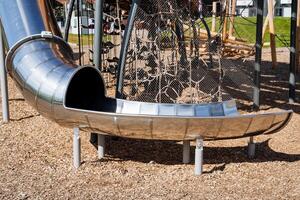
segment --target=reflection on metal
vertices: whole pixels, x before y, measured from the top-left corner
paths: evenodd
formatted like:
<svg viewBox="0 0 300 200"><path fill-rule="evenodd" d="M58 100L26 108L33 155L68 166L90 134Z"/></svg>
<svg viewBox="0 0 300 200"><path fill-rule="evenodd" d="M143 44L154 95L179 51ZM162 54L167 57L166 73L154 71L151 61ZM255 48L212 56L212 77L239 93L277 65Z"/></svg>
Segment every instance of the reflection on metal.
<svg viewBox="0 0 300 200"><path fill-rule="evenodd" d="M125 100L111 99L105 96L105 87L102 78L97 69L90 67L78 68L73 59L71 49L60 39L61 35L53 18L48 0L40 0L21 1L16 0L0 0L0 16L10 54L7 59L7 67L10 74L16 82L26 100L43 115L63 126L70 127L78 127L83 130L133 138L171 140L192 140L200 137L204 139L216 139L235 138L258 135L264 133L272 133L278 131L287 124L292 115L291 111L273 113L246 115L239 115L234 101L206 104L172 104L133 102ZM74 130L74 138L78 136L78 130Z"/></svg>
<svg viewBox="0 0 300 200"><path fill-rule="evenodd" d="M162 104L154 103L134 102L123 100L116 100L102 110L115 110L115 112L111 112L91 111L85 110L85 117L82 113L84 110L66 107L68 111L67 115L61 115L61 119L65 124L67 116L72 116L67 125L71 127L81 123L83 130L99 132L131 138L170 140L193 140L201 136L205 139L220 139L237 138L258 135L264 133L272 133L278 131L287 124L292 115L292 111L286 111L274 113L259 114L239 115L236 111L234 101L220 103L204 104Z"/></svg>

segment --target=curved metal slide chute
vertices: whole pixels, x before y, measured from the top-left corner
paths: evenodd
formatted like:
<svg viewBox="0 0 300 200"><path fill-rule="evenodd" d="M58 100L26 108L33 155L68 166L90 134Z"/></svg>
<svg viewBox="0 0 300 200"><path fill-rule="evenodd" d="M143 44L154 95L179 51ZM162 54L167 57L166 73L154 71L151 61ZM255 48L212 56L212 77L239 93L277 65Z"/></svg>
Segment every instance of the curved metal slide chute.
<svg viewBox="0 0 300 200"><path fill-rule="evenodd" d="M134 102L124 100L107 98L105 94L105 87L101 76L98 70L92 67L78 67L75 63L72 50L61 38L61 34L53 17L49 2L45 0L0 0L0 11L1 27L5 34L5 40L9 51L7 55L6 66L9 73L15 81L27 101L44 116L65 127L79 127L84 130L104 133L126 137L148 139L176 140L193 139L201 137L208 139L214 139L237 138L275 132L286 126L292 115L292 111L251 115L239 115L234 101L218 103L193 105L177 104L162 104Z"/></svg>

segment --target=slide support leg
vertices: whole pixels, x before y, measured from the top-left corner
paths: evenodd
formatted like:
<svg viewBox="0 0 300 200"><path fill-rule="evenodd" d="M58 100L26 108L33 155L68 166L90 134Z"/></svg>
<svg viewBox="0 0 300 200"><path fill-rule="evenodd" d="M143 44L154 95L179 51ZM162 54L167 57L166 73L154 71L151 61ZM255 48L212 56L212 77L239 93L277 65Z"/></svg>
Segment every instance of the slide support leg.
<svg viewBox="0 0 300 200"><path fill-rule="evenodd" d="M74 128L73 133L73 164L75 169L78 169L80 167L81 159L81 148L80 133L79 128Z"/></svg>
<svg viewBox="0 0 300 200"><path fill-rule="evenodd" d="M203 138L199 138L197 139L196 140L195 157L195 175L201 175L203 171Z"/></svg>
<svg viewBox="0 0 300 200"><path fill-rule="evenodd" d="M186 164L190 163L190 141L186 140L184 140L183 143L183 163Z"/></svg>
<svg viewBox="0 0 300 200"><path fill-rule="evenodd" d="M100 134L98 134L98 140L97 138L98 146L98 158L100 159L104 158L105 152L105 136Z"/></svg>
<svg viewBox="0 0 300 200"><path fill-rule="evenodd" d="M254 158L255 156L256 145L255 145L254 141L254 137L250 137L248 144L248 157L250 158Z"/></svg>

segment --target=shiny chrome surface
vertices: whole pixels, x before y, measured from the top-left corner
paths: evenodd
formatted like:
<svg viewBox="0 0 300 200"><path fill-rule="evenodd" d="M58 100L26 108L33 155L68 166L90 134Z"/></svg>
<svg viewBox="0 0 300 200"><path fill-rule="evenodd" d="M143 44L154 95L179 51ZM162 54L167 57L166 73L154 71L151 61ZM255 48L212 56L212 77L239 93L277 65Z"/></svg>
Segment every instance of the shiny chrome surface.
<svg viewBox="0 0 300 200"><path fill-rule="evenodd" d="M14 0L0 0L0 13L1 25L4 31L7 48L10 49L6 61L6 66L9 73L16 82L26 100L43 115L55 121L58 112L66 112L63 106L63 101L65 97L67 86L71 79L76 74L85 68L78 68L73 58L73 53L69 45L60 40L61 34L55 20L48 0L28 0L24 1ZM90 68L94 73L98 74L97 70Z"/></svg>
<svg viewBox="0 0 300 200"><path fill-rule="evenodd" d="M264 133L273 133L278 131L287 125L292 115L292 111L286 111L274 113L259 114L239 115L236 111L235 103L232 101L220 103L213 105L209 104L203 105L193 105L163 104L152 103L134 102L123 100L116 100L116 113L98 112L86 110L86 115L82 115L82 109L66 108L71 112L73 117L69 121L70 127L74 126L80 122L82 130L100 132L124 137L144 139L177 140L190 140L195 139L201 136L205 139L222 139L237 138L258 135ZM204 112L195 112L200 108ZM61 119L68 117L62 115ZM144 108L148 108L146 114Z"/></svg>
<svg viewBox="0 0 300 200"><path fill-rule="evenodd" d="M105 89L102 78L98 71L91 67L78 67L74 62L70 48L56 37L61 37L47 0L42 0L0 0L0 12L1 24L6 35L7 47L11 50L7 62L7 67L10 74L16 82L27 101L43 115L63 126L70 127L79 127L84 130L105 133L125 137L146 139L181 140L195 139L200 136L206 139L216 139L235 138L275 132L286 126L292 115L292 111L286 111L274 113L247 115L239 115L234 101L210 104L193 105L177 104L160 104L137 102L106 98ZM45 30L52 33L54 37L41 35ZM37 37L32 40L27 38Z"/></svg>

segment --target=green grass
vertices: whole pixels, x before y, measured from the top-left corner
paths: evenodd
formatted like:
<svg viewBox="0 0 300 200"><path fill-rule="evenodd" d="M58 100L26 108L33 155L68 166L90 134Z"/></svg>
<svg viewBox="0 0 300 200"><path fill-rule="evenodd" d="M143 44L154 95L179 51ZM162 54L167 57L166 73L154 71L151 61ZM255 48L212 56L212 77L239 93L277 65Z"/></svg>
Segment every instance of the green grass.
<svg viewBox="0 0 300 200"><path fill-rule="evenodd" d="M84 45L92 45L93 41L93 37L94 39L93 35L81 35L81 43ZM69 34L69 37L68 42L76 44L78 44L78 35L76 34ZM104 36L104 39L103 37L104 42L110 40L111 38L111 36Z"/></svg>
<svg viewBox="0 0 300 200"><path fill-rule="evenodd" d="M250 44L254 44L256 39L256 17L250 17L246 18L236 17L235 19L234 28L235 26L235 30L234 37L242 39L246 41ZM276 46L278 47L282 47L286 46L286 42L287 42L289 46L290 28L290 18L280 17L275 17L274 21L276 37ZM267 27L267 31L265 35L264 40L265 44L270 42L270 37L269 32ZM211 27L211 19L206 20L208 21L209 27ZM217 31L219 28L220 24L218 20L217 21Z"/></svg>
<svg viewBox="0 0 300 200"><path fill-rule="evenodd" d="M246 41L250 44L254 44L256 39L256 17L249 17L245 19L236 16L234 25L235 27L235 31L234 36L238 38L242 39ZM277 35L276 40L276 46L278 47L282 47L287 46L286 44L287 42L289 46L290 28L290 18L280 17L276 17L274 21L276 34ZM82 41L83 45L88 45L88 44L92 45L93 39L92 35L88 36L89 35L82 35ZM78 36L74 34L70 34L69 37L69 42L72 43L78 44ZM270 39L268 29L267 30L264 40L265 44L265 48L270 41ZM106 41L111 39L110 36L104 36L103 40ZM211 26L211 18L207 18L207 21L210 28ZM217 31L219 28L220 24L218 18L217 21Z"/></svg>

